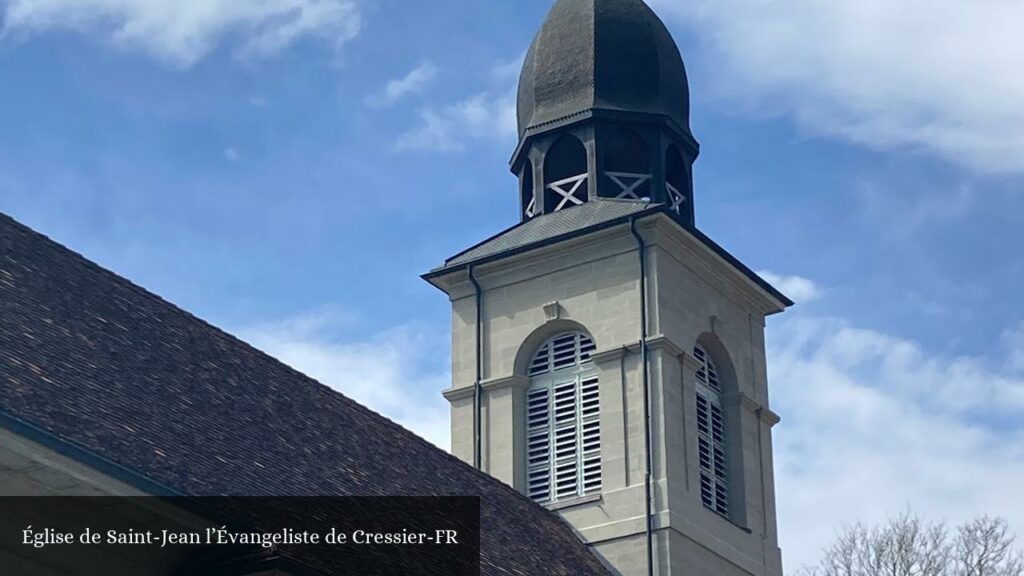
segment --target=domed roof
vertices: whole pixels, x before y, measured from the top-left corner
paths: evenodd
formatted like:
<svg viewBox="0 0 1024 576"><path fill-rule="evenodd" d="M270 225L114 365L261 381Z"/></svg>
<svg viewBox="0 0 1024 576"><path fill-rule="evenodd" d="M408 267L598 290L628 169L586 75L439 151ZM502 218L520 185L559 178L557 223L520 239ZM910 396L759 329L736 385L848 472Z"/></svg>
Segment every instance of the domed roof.
<svg viewBox="0 0 1024 576"><path fill-rule="evenodd" d="M642 0L558 0L529 49L520 79L518 99L518 121L521 136L529 129L593 109L661 114L674 121L682 129L689 133L689 91L684 65L677 46L663 22Z"/></svg>

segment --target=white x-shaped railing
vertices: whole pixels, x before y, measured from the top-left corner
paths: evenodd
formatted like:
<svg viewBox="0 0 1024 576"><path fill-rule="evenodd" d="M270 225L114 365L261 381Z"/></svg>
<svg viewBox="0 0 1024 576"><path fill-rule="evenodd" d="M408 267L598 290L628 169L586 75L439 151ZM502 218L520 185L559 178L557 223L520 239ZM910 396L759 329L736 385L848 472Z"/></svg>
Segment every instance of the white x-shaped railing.
<svg viewBox="0 0 1024 576"><path fill-rule="evenodd" d="M586 199L576 196L588 178L588 174L582 174L554 182L547 187L561 196L561 199L555 208L555 211L560 210L571 202L574 205L582 205Z"/></svg>
<svg viewBox="0 0 1024 576"><path fill-rule="evenodd" d="M685 196L676 188L670 183L666 183L669 199L669 208L680 215L682 206L685 202Z"/></svg>
<svg viewBox="0 0 1024 576"><path fill-rule="evenodd" d="M555 211L561 210L568 205L582 205L586 200L578 195L588 178L588 174L582 174L551 183L547 188L558 194L561 198L556 206ZM652 175L646 174L615 172L606 172L610 179L622 190L616 198L621 199L643 200L637 192L644 184L652 180ZM666 183L668 194L669 208L679 215L686 200L684 195L670 183ZM537 215L537 207L536 198L532 198L527 207L525 213L529 219Z"/></svg>
<svg viewBox="0 0 1024 576"><path fill-rule="evenodd" d="M642 198L636 192L641 186L652 179L651 174L645 174L618 172L606 172L606 174L613 182L619 186L621 191L617 198L620 199L626 199L641 200Z"/></svg>

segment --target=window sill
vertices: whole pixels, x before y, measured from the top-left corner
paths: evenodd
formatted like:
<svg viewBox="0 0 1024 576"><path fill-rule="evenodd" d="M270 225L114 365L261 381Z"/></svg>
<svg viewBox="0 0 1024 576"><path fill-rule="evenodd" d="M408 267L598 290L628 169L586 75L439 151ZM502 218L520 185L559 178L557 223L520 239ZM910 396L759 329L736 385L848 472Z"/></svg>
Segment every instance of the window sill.
<svg viewBox="0 0 1024 576"><path fill-rule="evenodd" d="M602 500L601 494L594 494L552 503L545 505L548 510L555 511L590 503L597 502Z"/></svg>

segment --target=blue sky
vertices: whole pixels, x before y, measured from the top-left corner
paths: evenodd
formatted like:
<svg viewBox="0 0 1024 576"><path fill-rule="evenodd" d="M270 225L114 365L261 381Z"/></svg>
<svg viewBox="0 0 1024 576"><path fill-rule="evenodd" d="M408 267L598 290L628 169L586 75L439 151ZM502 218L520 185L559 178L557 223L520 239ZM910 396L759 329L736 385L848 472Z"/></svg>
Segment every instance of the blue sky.
<svg viewBox="0 0 1024 576"><path fill-rule="evenodd" d="M520 60L550 1L267 0L256 4L217 0L0 0L0 209L217 325L221 325L443 445L447 440L447 412L438 391L448 385L448 306L444 297L417 278L444 258L516 222L516 191L506 163L515 145L513 95ZM836 0L652 0L673 31L687 61L693 95L693 131L704 147L695 175L698 226L755 269L764 271L801 304L769 325L773 406L784 418L775 439L783 550L789 567L810 561L839 523L880 518L907 505L952 522L981 511L1003 515L1024 535L1024 502L1005 498L1024 482L1024 240L1024 75L1024 46L1013 23L1024 19L1024 7L1013 0L968 4L954 0Z"/></svg>

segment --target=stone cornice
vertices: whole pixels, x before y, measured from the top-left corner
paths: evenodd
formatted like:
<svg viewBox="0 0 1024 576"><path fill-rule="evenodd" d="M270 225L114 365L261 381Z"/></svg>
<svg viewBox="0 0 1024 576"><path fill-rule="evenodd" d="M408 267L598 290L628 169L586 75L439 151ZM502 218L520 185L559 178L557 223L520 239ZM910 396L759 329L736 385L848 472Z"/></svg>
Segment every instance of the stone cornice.
<svg viewBox="0 0 1024 576"><path fill-rule="evenodd" d="M763 422L772 428L781 421L780 417L768 408L761 405L756 401L743 393L722 396L722 403L730 406L738 404L743 408L752 412Z"/></svg>
<svg viewBox="0 0 1024 576"><path fill-rule="evenodd" d="M463 399L472 397L474 394L474 386L466 386L468 387L446 389L442 393L445 398L450 402L454 402Z"/></svg>
<svg viewBox="0 0 1024 576"><path fill-rule="evenodd" d="M664 351L674 357L681 357L685 355L684 350L669 338L661 333L656 335L648 336L647 341L648 351ZM630 353L640 353L640 342L636 341L617 349Z"/></svg>
<svg viewBox="0 0 1024 576"><path fill-rule="evenodd" d="M598 365L621 360L629 352L629 348L625 346L614 348L597 352L591 354L591 359Z"/></svg>
<svg viewBox="0 0 1024 576"><path fill-rule="evenodd" d="M656 234L649 240L650 246L664 246L666 254L693 270L712 287L738 304L745 303L745 308L761 317L783 311L786 305L747 276L739 266L730 262L690 231L681 226L671 218L658 218L656 222ZM680 255L691 255L691 259Z"/></svg>
<svg viewBox="0 0 1024 576"><path fill-rule="evenodd" d="M529 378L518 375L511 376L486 380L481 383L481 388L486 392L490 392L502 390L508 388L526 390L529 386Z"/></svg>
<svg viewBox="0 0 1024 576"><path fill-rule="evenodd" d="M684 355L684 350L670 339L666 336L662 334L649 336L647 340L648 350L662 350L675 357L680 357Z"/></svg>
<svg viewBox="0 0 1024 576"><path fill-rule="evenodd" d="M703 367L702 363L698 360L693 355L689 353L685 353L683 356L683 363L684 367L690 370L695 373Z"/></svg>
<svg viewBox="0 0 1024 576"><path fill-rule="evenodd" d="M738 393L721 396L722 404L731 406L738 404L743 408L756 413L762 409L761 405L755 400L743 393Z"/></svg>
<svg viewBox="0 0 1024 576"><path fill-rule="evenodd" d="M491 379L481 382L481 391L488 393L503 390L508 388L522 390L526 390L529 385L529 379L524 376L515 375L511 376ZM442 394L449 402L453 402L474 396L474 386L467 386L459 388L451 388L443 391Z"/></svg>
<svg viewBox="0 0 1024 576"><path fill-rule="evenodd" d="M758 412L760 419L764 422L770 427L774 427L776 425L781 421L781 417L769 409L767 408L761 408Z"/></svg>
<svg viewBox="0 0 1024 576"><path fill-rule="evenodd" d="M599 502L603 499L601 494L593 494L564 501L551 503L544 506L546 509L554 511L595 502Z"/></svg>
<svg viewBox="0 0 1024 576"><path fill-rule="evenodd" d="M512 254L481 263L474 270L475 276L484 289L485 295L490 291L548 275L561 270L587 265L616 257L624 253L636 252L635 240L630 236L627 224L621 223L610 227L591 231L579 236L570 237L549 245L538 246L522 252ZM440 276L432 278L430 282L447 293L451 302L474 296L474 290L465 270L457 268Z"/></svg>

